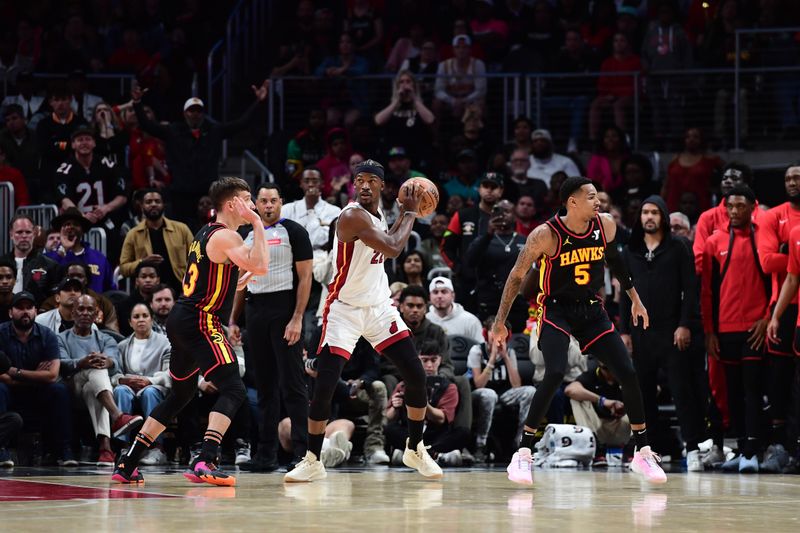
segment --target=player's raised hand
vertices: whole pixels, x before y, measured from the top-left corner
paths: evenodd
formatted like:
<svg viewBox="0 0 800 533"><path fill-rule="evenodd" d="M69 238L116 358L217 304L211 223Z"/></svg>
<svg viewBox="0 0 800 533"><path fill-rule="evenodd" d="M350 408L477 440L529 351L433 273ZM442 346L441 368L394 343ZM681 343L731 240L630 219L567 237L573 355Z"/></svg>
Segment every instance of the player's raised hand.
<svg viewBox="0 0 800 533"><path fill-rule="evenodd" d="M252 89L257 100L261 102L267 98L269 91L271 81L268 79L264 80L260 86L251 85L251 89Z"/></svg>
<svg viewBox="0 0 800 533"><path fill-rule="evenodd" d="M261 224L260 215L244 202L239 196L233 198L233 203L234 209L240 217L241 217L248 223L254 225Z"/></svg>

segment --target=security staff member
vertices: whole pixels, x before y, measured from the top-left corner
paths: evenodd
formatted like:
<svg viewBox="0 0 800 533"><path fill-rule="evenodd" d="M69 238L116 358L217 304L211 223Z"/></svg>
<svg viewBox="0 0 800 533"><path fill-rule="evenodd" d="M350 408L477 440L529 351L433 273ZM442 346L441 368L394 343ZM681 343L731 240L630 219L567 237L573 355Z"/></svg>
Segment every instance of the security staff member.
<svg viewBox="0 0 800 533"><path fill-rule="evenodd" d="M281 404L291 420L293 454L298 461L305 455L307 443L308 396L302 357L302 318L308 302L311 284L313 252L308 232L298 223L281 217L282 199L279 187L273 184L264 184L258 189L255 203L266 231L270 255L270 268L266 275L252 277L247 286L246 307L242 291L237 294L230 322L232 336L238 336L237 320L245 306L249 352L254 367L260 415L258 453L246 467L251 470L270 471L277 468L278 428ZM244 242L250 242L254 236L252 230Z"/></svg>

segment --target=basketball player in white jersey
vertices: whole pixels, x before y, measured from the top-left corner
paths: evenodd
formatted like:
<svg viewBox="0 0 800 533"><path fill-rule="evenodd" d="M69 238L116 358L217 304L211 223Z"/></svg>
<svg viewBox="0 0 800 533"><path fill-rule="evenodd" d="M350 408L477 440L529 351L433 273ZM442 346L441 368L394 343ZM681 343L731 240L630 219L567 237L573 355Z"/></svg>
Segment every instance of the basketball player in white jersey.
<svg viewBox="0 0 800 533"><path fill-rule="evenodd" d="M325 305L314 392L309 411L308 430L308 452L302 461L283 478L287 482L307 482L324 479L327 475L320 458L326 425L330 416L332 396L342 371L361 335L380 353L390 359L398 369L406 385L404 401L406 405L409 435L403 457L404 464L419 471L424 477L437 479L442 477L442 471L428 453L422 441L423 428L427 404L426 377L407 327L391 300L388 281L384 268L384 259L397 257L405 248L412 228L423 191L413 184L400 207L400 215L390 230L379 208L384 181L384 169L377 161L367 160L355 167L354 188L358 198L342 210L337 222L334 255L336 269Z"/></svg>

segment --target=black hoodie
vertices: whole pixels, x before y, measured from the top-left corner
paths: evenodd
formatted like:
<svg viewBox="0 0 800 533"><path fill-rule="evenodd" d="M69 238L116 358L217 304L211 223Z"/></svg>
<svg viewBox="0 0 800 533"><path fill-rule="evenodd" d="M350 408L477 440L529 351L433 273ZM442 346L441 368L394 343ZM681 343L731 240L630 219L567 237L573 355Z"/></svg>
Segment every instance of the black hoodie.
<svg viewBox="0 0 800 533"><path fill-rule="evenodd" d="M665 200L656 194L645 199L642 205L655 204L661 212L661 225L663 239L657 248L650 254L644 241L644 231L641 221L641 207L627 246L623 249L623 257L634 281L634 285L649 316L649 327L656 330L673 332L678 327L691 327L696 314L697 298L697 280L694 268L694 260L691 245L686 239L670 235L669 214ZM630 309L631 302L626 293L622 293L620 325L621 333L630 333L632 328Z"/></svg>

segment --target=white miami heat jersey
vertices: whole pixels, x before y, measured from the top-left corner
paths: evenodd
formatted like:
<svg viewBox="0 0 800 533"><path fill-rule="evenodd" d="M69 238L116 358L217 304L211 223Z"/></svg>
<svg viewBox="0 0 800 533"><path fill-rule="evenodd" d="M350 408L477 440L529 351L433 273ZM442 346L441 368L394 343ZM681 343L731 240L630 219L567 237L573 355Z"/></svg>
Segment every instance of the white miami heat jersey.
<svg viewBox="0 0 800 533"><path fill-rule="evenodd" d="M333 253L334 274L329 287L329 301L338 300L346 304L356 307L368 307L386 303L390 298L391 294L389 288L388 280L384 267L385 258L383 254L371 248L358 239L350 242L344 242L339 239L337 231ZM388 228L385 219L379 209L379 217L374 216L356 202L352 202L343 209L343 213L349 209L361 209L368 215L373 225L380 230L386 232Z"/></svg>

